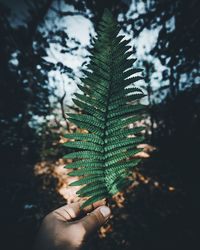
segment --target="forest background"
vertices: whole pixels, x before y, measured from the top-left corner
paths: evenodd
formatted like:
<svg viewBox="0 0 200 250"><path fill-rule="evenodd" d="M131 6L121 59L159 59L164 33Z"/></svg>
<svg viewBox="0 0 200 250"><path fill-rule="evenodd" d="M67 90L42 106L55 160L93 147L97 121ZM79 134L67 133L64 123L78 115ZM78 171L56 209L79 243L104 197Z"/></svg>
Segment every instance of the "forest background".
<svg viewBox="0 0 200 250"><path fill-rule="evenodd" d="M47 213L67 202L76 201L75 189L67 187L73 177L67 177L62 156L67 152L62 146L64 132L76 132L77 128L66 120L66 112L81 112L72 103L73 94L78 91L76 85L89 60L89 53L98 23L105 7L109 8L117 19L127 37L132 39L138 66L144 68L145 81L138 84L148 94L144 102L149 105L149 113L144 120L146 127L146 141L143 164L133 172L134 183L126 192L117 194L112 205L113 217L91 240L89 249L119 249L152 250L195 249L198 242L199 193L198 189L200 160L200 77L199 72L200 44L200 0L108 0L43 0L39 1L21 0L0 0L0 152L1 156L0 169L0 188L1 198L0 227L3 249L30 249L33 244L40 222Z"/></svg>

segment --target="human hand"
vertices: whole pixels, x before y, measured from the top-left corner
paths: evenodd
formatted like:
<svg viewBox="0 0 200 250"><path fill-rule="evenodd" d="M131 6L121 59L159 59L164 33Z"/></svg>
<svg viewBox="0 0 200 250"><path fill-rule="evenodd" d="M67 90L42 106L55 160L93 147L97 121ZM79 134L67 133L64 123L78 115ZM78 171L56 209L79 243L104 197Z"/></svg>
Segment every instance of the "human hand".
<svg viewBox="0 0 200 250"><path fill-rule="evenodd" d="M80 250L83 246L88 237L91 233L97 229L106 222L109 217L111 213L110 209L106 206L104 201L100 201L93 204L81 210L80 207L82 203L78 202L63 206L55 210L46 216L43 221L36 241L35 250ZM83 217L80 217L82 214L87 214Z"/></svg>

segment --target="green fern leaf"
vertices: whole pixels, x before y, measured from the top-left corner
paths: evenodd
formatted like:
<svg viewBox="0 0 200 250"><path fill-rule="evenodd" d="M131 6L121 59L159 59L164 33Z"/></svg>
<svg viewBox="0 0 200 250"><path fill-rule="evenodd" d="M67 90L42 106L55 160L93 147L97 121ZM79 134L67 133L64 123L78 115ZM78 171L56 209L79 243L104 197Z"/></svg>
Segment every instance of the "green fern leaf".
<svg viewBox="0 0 200 250"><path fill-rule="evenodd" d="M145 127L139 127L129 128L129 125L141 120L141 113L146 107L138 102L141 98L145 96L142 90L134 84L144 78L137 74L143 70L132 67L136 59L129 58L132 54L129 44L131 40L126 40L124 35L119 35L120 28L109 11L105 10L97 32L98 37L96 40L90 56L91 60L87 70L83 71L86 76L80 79L82 83L77 86L82 92L82 94L77 93L73 100L76 105L83 110L84 114L68 114L68 119L82 129L86 129L89 132L85 134L80 133L68 134L64 137L74 140L63 144L68 147L81 150L65 155L64 158L77 160L65 166L68 169L74 169L68 174L71 176L80 176L82 178L70 184L72 186L76 186L85 185L76 193L82 197L89 197L87 201L83 204L83 207L101 199L111 196L129 184L127 177L131 169L138 165L141 160L131 157L143 150L136 146L143 141L145 137L138 135Z"/></svg>
<svg viewBox="0 0 200 250"><path fill-rule="evenodd" d="M100 181L102 181L102 183L105 179L106 178L102 175L98 175L94 176L93 177L89 175L90 176L87 176L83 178L80 179L80 180L70 183L70 186L78 186L91 183L95 184Z"/></svg>

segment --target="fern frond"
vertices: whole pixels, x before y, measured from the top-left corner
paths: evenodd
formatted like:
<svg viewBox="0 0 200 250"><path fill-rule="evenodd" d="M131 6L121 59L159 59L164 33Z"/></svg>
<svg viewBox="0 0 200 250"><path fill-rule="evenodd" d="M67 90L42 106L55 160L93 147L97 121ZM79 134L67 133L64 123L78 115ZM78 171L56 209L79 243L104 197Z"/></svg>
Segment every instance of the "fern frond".
<svg viewBox="0 0 200 250"><path fill-rule="evenodd" d="M144 78L137 74L143 70L132 67L136 60L131 58L132 53L129 46L130 40L126 40L124 35L119 35L120 29L109 11L105 10L97 32L98 37L95 42L94 47L91 53L91 61L87 70L83 71L85 75L78 86L82 93L75 94L74 103L85 112L82 114L68 114L68 119L79 127L88 131L86 134L78 133L64 135L66 138L74 140L63 144L68 147L81 150L65 155L64 158L77 160L65 166L68 169L75 169L68 174L71 176L80 176L82 178L70 184L71 186L84 185L77 193L80 197L90 197L83 205L83 207L101 199L111 196L129 184L127 177L130 172L128 171L138 165L141 160L132 158L136 153L143 151L136 146L143 141L145 137L138 135L145 127L140 127L128 128L129 125L141 120L141 113L146 107L138 102L141 98L145 96L142 90L134 84Z"/></svg>

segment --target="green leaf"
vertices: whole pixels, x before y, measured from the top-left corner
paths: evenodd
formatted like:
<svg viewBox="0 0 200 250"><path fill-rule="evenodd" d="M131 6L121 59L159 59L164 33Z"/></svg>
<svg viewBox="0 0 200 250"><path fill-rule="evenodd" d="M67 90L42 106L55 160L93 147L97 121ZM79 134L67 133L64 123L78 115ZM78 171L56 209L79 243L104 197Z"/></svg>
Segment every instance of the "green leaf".
<svg viewBox="0 0 200 250"><path fill-rule="evenodd" d="M115 156L109 157L108 158L105 164L106 167L113 165L116 163L120 161L128 158L135 155L136 154L142 151L142 149L137 149L133 150L130 150L126 152L119 153L119 154Z"/></svg>
<svg viewBox="0 0 200 250"><path fill-rule="evenodd" d="M134 160L130 160L126 162L120 162L116 164L111 166L112 167L107 168L113 171L116 171L122 169L128 169L133 168L138 165L141 161L141 159L132 159Z"/></svg>
<svg viewBox="0 0 200 250"><path fill-rule="evenodd" d="M94 189L94 191L100 189L101 189L105 190L106 188L104 182L95 182L95 185L92 184L94 183L90 184L89 184L83 187L78 191L75 193L82 195L87 196L88 192L92 192Z"/></svg>
<svg viewBox="0 0 200 250"><path fill-rule="evenodd" d="M95 168L93 167L102 167L103 163L103 161L97 161L96 159L96 161L93 159L83 159L85 160L81 160L70 163L65 166L65 168L70 169L83 167L87 167L87 168L91 167Z"/></svg>
<svg viewBox="0 0 200 250"><path fill-rule="evenodd" d="M94 203L106 197L107 195L108 197L106 190L104 193L93 196L90 198L85 202L83 204L81 207L83 210L83 208L88 206L89 205Z"/></svg>
<svg viewBox="0 0 200 250"><path fill-rule="evenodd" d="M114 118L123 116L124 117L128 115L130 115L142 110L144 110L145 106L146 105L137 104L135 105L127 105L123 106L123 109L115 111L114 111L108 115L108 118Z"/></svg>
<svg viewBox="0 0 200 250"><path fill-rule="evenodd" d="M78 151L80 152L75 152L64 155L64 159L74 159L78 158L79 159L84 158L88 159L87 158L91 159L100 160L104 159L101 153L100 153L93 151L94 152L90 151Z"/></svg>
<svg viewBox="0 0 200 250"><path fill-rule="evenodd" d="M130 174L130 170L137 166L142 161L131 157L143 150L137 146L145 139L139 133L145 128L136 126L136 123L142 119L141 111L143 113L145 106L138 102L145 96L142 90L136 86L138 81L143 80L142 76L138 75L142 70L134 66L136 59L130 58L132 55L129 44L131 40L126 40L124 35L119 35L120 28L108 10L105 11L97 31L98 36L90 53L90 63L87 70L83 70L85 77L80 79L82 83L77 86L83 93L76 93L73 102L81 109L83 114L69 114L68 120L76 124L79 128L86 129L88 133L75 133L65 135L66 138L74 140L63 144L69 148L79 149L79 151L70 153L64 156L64 158L77 160L66 165L65 168L74 170L68 174L71 176L82 176L82 178L70 184L72 186L85 185L76 193L81 197L90 197L81 207L84 207L104 198L109 197L129 185L129 181L126 177ZM134 128L129 128L129 124L134 124Z"/></svg>
<svg viewBox="0 0 200 250"><path fill-rule="evenodd" d="M65 134L64 137L70 139L83 140L95 143L102 145L104 144L104 141L98 136L94 134L85 134L79 133L75 133L73 134Z"/></svg>
<svg viewBox="0 0 200 250"><path fill-rule="evenodd" d="M84 197L95 196L104 194L108 192L109 191L105 188L100 188L102 189L98 189L86 192L83 194L79 194L79 197Z"/></svg>
<svg viewBox="0 0 200 250"><path fill-rule="evenodd" d="M108 143L105 147L105 152L107 152L111 150L114 150L119 148L123 148L125 146L130 145L134 145L142 142L143 140L144 142L144 137L141 136L141 137L128 138L117 142Z"/></svg>
<svg viewBox="0 0 200 250"><path fill-rule="evenodd" d="M105 177L102 175L97 175L95 176L87 176L83 178L80 179L80 180L70 183L70 186L77 186L86 184L91 183L99 182L100 181L104 181Z"/></svg>
<svg viewBox="0 0 200 250"><path fill-rule="evenodd" d="M62 144L67 147L82 149L85 149L98 152L103 153L103 147L97 144L91 142L81 141L72 141Z"/></svg>
<svg viewBox="0 0 200 250"><path fill-rule="evenodd" d="M70 176L75 176L90 175L95 175L99 174L103 175L104 173L103 169L101 168L81 168L83 169L75 170L73 171L68 174Z"/></svg>
<svg viewBox="0 0 200 250"><path fill-rule="evenodd" d="M99 136L103 136L104 134L103 129L100 128L96 126L91 124L92 123L88 123L77 119L68 118L68 120L72 122L73 123L74 123L78 126L83 129L87 129L89 132L94 133Z"/></svg>
<svg viewBox="0 0 200 250"><path fill-rule="evenodd" d="M137 116L127 118L123 119L110 119L107 123L107 127L106 134L109 139L111 136L112 135L117 135L121 133L122 128L136 122L137 120L138 122L141 118L141 117L137 115Z"/></svg>
<svg viewBox="0 0 200 250"><path fill-rule="evenodd" d="M113 143L120 140L124 138L124 139L127 138L128 135L136 135L145 129L145 127L141 127L143 126L140 127L136 127L131 129L127 128L125 128L122 130L121 130L119 134L116 134L111 137L108 138L107 143L108 144L113 142Z"/></svg>

